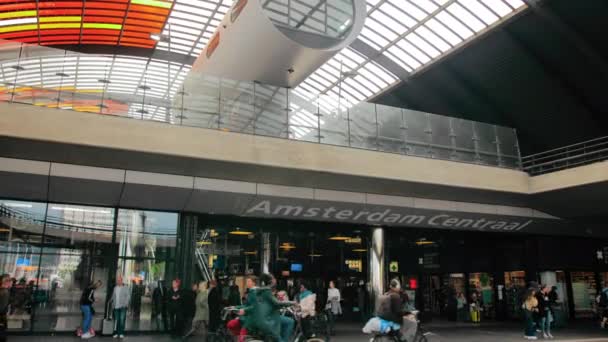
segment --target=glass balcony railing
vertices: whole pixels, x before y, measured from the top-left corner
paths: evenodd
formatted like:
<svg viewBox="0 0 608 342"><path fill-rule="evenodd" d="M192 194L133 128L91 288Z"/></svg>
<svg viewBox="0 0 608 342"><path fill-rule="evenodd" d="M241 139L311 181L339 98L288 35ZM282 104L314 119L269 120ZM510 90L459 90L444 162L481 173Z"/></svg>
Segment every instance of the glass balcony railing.
<svg viewBox="0 0 608 342"><path fill-rule="evenodd" d="M252 82L230 80L192 73L189 65L143 57L85 54L0 40L0 101L161 122L169 124L197 127L394 153L519 169L521 162L515 129L366 102L354 103L338 96L310 94L298 88L290 89Z"/></svg>

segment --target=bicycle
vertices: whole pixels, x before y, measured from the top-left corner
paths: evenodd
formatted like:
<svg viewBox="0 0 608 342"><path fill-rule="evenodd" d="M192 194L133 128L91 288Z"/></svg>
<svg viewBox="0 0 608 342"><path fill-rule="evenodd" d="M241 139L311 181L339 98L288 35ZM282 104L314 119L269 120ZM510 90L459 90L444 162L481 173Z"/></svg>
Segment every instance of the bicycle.
<svg viewBox="0 0 608 342"><path fill-rule="evenodd" d="M386 333L378 333L374 335L370 342L403 342L400 337L400 330L391 330ZM418 314L418 311L411 311L416 317L416 327L417 325L416 333L412 341L404 341L407 342L429 342L426 336L430 334L430 332L426 331L421 324L421 321L417 318Z"/></svg>
<svg viewBox="0 0 608 342"><path fill-rule="evenodd" d="M310 320L310 336L305 336L300 312L291 308L291 314L296 323L296 327L294 331L292 342L330 342L330 331L329 318L326 312L322 312L312 317L304 318Z"/></svg>
<svg viewBox="0 0 608 342"><path fill-rule="evenodd" d="M228 330L227 325L229 321L235 317L238 310L236 307L227 307L222 309L221 318L221 323L216 332L208 334L208 340L211 342L235 342L235 336Z"/></svg>

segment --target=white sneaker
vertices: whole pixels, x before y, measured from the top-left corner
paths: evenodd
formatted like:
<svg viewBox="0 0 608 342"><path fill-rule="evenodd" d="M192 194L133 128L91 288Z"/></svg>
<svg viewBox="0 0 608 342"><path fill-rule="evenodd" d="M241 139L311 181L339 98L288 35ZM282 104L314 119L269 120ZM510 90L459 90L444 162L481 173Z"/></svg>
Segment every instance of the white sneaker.
<svg viewBox="0 0 608 342"><path fill-rule="evenodd" d="M119 338L123 339L125 336L121 334L120 336L119 334Z"/></svg>
<svg viewBox="0 0 608 342"><path fill-rule="evenodd" d="M550 337L545 333L543 333L543 338L546 339Z"/></svg>
<svg viewBox="0 0 608 342"><path fill-rule="evenodd" d="M112 336L114 337L112 338L116 338L115 339L119 337L120 336L116 334Z"/></svg>
<svg viewBox="0 0 608 342"><path fill-rule="evenodd" d="M89 339L93 337L93 335L88 332L86 333L85 333L81 335L81 339Z"/></svg>
<svg viewBox="0 0 608 342"><path fill-rule="evenodd" d="M537 336L530 336L529 339L532 340L537 340L538 339Z"/></svg>
<svg viewBox="0 0 608 342"><path fill-rule="evenodd" d="M553 339L555 337L550 333L547 334L550 339Z"/></svg>

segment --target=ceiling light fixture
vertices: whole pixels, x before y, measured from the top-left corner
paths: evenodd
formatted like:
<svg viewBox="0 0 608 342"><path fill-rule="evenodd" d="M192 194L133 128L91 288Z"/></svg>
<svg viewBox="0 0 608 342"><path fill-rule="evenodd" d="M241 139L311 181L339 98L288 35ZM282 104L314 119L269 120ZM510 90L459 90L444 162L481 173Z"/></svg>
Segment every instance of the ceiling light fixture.
<svg viewBox="0 0 608 342"><path fill-rule="evenodd" d="M347 236L336 235L329 238L329 240L338 241L346 241L352 238L349 237Z"/></svg>
<svg viewBox="0 0 608 342"><path fill-rule="evenodd" d="M234 235L249 235L253 234L253 232L242 230L240 229L242 228L237 228L234 230L229 232L229 234Z"/></svg>
<svg viewBox="0 0 608 342"><path fill-rule="evenodd" d="M356 248L358 249L354 249L351 251L356 252L367 252L367 250L362 248Z"/></svg>
<svg viewBox="0 0 608 342"><path fill-rule="evenodd" d="M312 257L321 257L324 255L316 253L312 253L307 256Z"/></svg>
<svg viewBox="0 0 608 342"><path fill-rule="evenodd" d="M246 251L242 254L247 255L257 255L258 252L256 251Z"/></svg>
<svg viewBox="0 0 608 342"><path fill-rule="evenodd" d="M423 238L418 240L414 243L419 246L426 245L430 245L435 244L435 242L427 240L425 239L427 238Z"/></svg>
<svg viewBox="0 0 608 342"><path fill-rule="evenodd" d="M211 245L213 244L212 241L200 241L199 240L198 245Z"/></svg>

